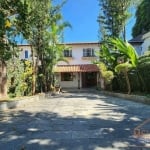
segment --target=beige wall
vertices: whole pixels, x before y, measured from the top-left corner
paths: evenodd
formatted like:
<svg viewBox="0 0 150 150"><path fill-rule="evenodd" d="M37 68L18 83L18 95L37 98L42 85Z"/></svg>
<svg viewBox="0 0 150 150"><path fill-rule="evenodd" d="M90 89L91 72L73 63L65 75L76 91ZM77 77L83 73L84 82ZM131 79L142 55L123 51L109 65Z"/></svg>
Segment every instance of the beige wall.
<svg viewBox="0 0 150 150"><path fill-rule="evenodd" d="M78 88L78 81L79 77L78 79L78 73L73 73L73 77L74 75L73 80L74 81L61 81L61 73L57 73L56 75L56 79L58 83L58 85L59 83L61 87L64 88ZM80 88L82 84L81 76L80 74Z"/></svg>

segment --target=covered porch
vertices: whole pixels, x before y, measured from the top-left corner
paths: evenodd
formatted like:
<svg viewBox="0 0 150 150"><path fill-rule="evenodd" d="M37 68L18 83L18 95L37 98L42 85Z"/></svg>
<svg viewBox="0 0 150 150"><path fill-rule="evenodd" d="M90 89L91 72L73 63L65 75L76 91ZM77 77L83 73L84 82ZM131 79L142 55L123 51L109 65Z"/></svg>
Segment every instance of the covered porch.
<svg viewBox="0 0 150 150"><path fill-rule="evenodd" d="M94 64L84 64L80 65L62 65L56 66L54 71L55 73L56 82L58 82L59 83L61 87L66 88L79 88L77 89L84 88L88 88L97 86L98 82L98 74L99 70L97 66Z"/></svg>

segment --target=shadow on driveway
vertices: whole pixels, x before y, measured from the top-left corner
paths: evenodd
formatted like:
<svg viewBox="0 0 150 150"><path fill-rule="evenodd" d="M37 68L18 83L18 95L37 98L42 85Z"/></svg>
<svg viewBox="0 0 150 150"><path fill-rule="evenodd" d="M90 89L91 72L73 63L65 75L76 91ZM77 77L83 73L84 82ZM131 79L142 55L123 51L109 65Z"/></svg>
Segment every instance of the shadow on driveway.
<svg viewBox="0 0 150 150"><path fill-rule="evenodd" d="M26 110L14 110L0 113L0 149L3 150L102 150L107 149L122 150L126 149L127 150L141 150L144 145L146 144L133 138L133 132L134 128L146 118L145 114L147 114L148 106L142 105L135 103L109 97L102 96L98 97L99 95L88 96L80 94L78 95L67 95L60 99L56 99L42 100L41 102L46 108L50 101L55 103L59 101L59 106L52 110L41 110L33 112ZM71 107L67 102L71 101L75 103L76 102L75 98L80 98L83 105L78 108L76 104L73 109L75 110L69 112L74 113L74 115L65 116L61 111L62 108L67 108ZM86 106L85 98L89 101L94 100L98 101L94 106L84 108L84 103ZM31 108L37 107L33 105ZM59 113L56 111L60 109ZM99 103L99 101L103 102L104 103ZM87 113L89 116L84 115ZM92 111L95 109L96 111ZM139 146L141 147L134 147Z"/></svg>

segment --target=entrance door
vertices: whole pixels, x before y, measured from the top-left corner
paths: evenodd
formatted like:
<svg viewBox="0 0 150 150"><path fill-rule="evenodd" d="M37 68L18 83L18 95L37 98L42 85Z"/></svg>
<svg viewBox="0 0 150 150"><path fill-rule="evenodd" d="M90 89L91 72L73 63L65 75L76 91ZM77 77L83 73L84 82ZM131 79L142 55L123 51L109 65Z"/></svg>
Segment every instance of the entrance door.
<svg viewBox="0 0 150 150"><path fill-rule="evenodd" d="M97 85L97 72L84 72L86 73L82 73L82 87L84 88L93 87Z"/></svg>

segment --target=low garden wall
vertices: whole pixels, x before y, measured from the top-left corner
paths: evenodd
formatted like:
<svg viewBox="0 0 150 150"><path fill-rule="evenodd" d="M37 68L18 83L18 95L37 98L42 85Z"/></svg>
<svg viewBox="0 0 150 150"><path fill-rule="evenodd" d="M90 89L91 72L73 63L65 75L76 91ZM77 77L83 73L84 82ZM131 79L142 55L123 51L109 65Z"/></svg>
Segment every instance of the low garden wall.
<svg viewBox="0 0 150 150"><path fill-rule="evenodd" d="M146 96L132 95L125 94L121 93L116 93L105 91L101 91L101 93L107 95L111 96L125 99L130 100L136 102L142 103L145 104L149 104L150 106L150 98L146 97Z"/></svg>
<svg viewBox="0 0 150 150"><path fill-rule="evenodd" d="M13 109L18 107L22 107L26 105L27 103L32 102L36 100L39 100L40 96L41 95L34 95L36 96L25 97L18 99L20 98L13 100L9 100L4 102L0 102L0 111L4 111L9 109Z"/></svg>

